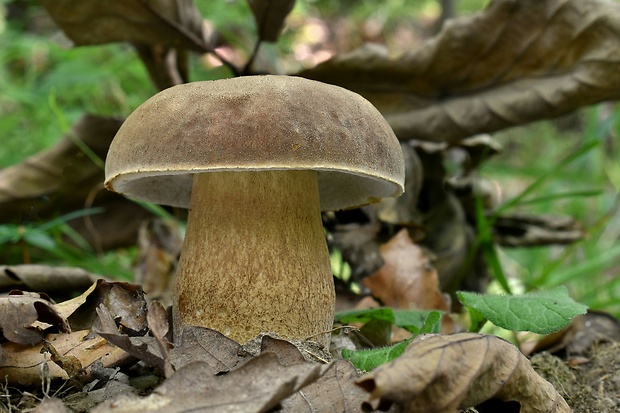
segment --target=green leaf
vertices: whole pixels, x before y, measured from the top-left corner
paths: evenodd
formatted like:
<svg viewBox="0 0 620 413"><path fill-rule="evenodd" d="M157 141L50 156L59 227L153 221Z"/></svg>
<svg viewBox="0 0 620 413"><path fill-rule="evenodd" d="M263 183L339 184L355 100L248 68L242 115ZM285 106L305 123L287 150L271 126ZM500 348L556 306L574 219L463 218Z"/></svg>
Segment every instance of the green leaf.
<svg viewBox="0 0 620 413"><path fill-rule="evenodd" d="M431 311L426 318L423 325L419 328L418 334L439 333L441 322L442 312L438 311Z"/></svg>
<svg viewBox="0 0 620 413"><path fill-rule="evenodd" d="M366 323L374 319L386 321L393 323L395 322L395 316L393 311L391 308L383 307L375 308L360 310L349 310L336 313L334 317L336 321L344 324L357 323Z"/></svg>
<svg viewBox="0 0 620 413"><path fill-rule="evenodd" d="M540 334L548 334L559 330L566 326L571 319L580 314L584 314L588 307L572 300L568 294L568 290L564 287L558 287L551 290L534 292L521 295L487 295L465 292L457 292L458 299L466 306L474 308L483 314L489 321L498 326L509 330L528 331Z"/></svg>
<svg viewBox="0 0 620 413"><path fill-rule="evenodd" d="M432 313L439 313L439 317L441 317L442 312L435 311L413 310L394 310L394 315L395 319L394 324L398 326L406 329L412 332L417 333L429 322L429 319ZM434 322L432 320L430 322Z"/></svg>
<svg viewBox="0 0 620 413"><path fill-rule="evenodd" d="M353 351L354 350L342 349L342 357L351 361L351 362L358 370L369 371L378 366L393 360L400 356L403 353L411 339L409 339L391 346L374 349Z"/></svg>

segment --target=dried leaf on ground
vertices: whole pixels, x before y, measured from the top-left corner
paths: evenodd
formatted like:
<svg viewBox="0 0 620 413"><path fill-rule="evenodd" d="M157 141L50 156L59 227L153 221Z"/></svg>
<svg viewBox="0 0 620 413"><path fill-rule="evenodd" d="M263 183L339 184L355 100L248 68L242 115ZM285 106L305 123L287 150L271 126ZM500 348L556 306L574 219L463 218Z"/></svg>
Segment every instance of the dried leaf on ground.
<svg viewBox="0 0 620 413"><path fill-rule="evenodd" d="M365 392L359 387L354 384L355 380L360 376L358 372L348 360L337 360L331 364L328 370L324 373L322 377L305 387L286 399L282 402L282 412L299 413L329 412L338 413L352 413L361 412L361 406L366 396Z"/></svg>
<svg viewBox="0 0 620 413"><path fill-rule="evenodd" d="M132 397L116 398L97 407L93 412L100 413L121 411L126 412L163 412L170 413L196 411L211 412L257 413L271 411L286 397L320 377L322 371L321 366L307 363L283 367L275 353L265 352L229 373L215 376L210 365L203 362L193 362L179 370L154 391L151 395L144 398Z"/></svg>
<svg viewBox="0 0 620 413"><path fill-rule="evenodd" d="M230 371L236 366L249 357L240 344L215 330L201 327L195 327L189 326L182 329L181 336L176 346L171 352L171 361L175 368L178 369L192 362L197 361L203 362L211 368L211 374L217 374Z"/></svg>
<svg viewBox="0 0 620 413"><path fill-rule="evenodd" d="M9 341L14 343L30 345L36 344L42 342L44 329L51 326L55 327L62 332L70 332L70 328L66 318L61 315L49 300L32 293L26 293L19 291L13 291L8 296L0 297L0 326L3 336Z"/></svg>
<svg viewBox="0 0 620 413"><path fill-rule="evenodd" d="M121 349L107 342L102 338L90 335L90 330L61 334L46 334L46 339L54 348L59 355L77 360L85 372L84 380L89 380L90 366L98 360L106 367L121 365L130 361L129 355ZM69 379L69 374L55 363L50 362L50 355L47 351L42 353L43 343L35 346L12 343L4 343L2 347L5 359L0 368L0 377L6 377L9 383L25 385L41 385L41 367L46 362L49 369L49 378L54 379Z"/></svg>
<svg viewBox="0 0 620 413"><path fill-rule="evenodd" d="M170 325L168 315L168 313L161 303L154 301L149 306L147 316L147 320L150 331L156 341L163 359L165 377L168 378L172 376L174 372L173 366L170 360L170 352L173 347L172 343L166 338L170 331Z"/></svg>
<svg viewBox="0 0 620 413"><path fill-rule="evenodd" d="M92 274L81 268L75 267L55 267L46 265L25 264L21 265L0 265L0 290L5 290L18 289L30 291L45 291L47 294L83 291L93 284L97 279L102 277L96 274Z"/></svg>
<svg viewBox="0 0 620 413"><path fill-rule="evenodd" d="M293 8L295 4L295 0L248 0L248 1L256 22L259 39L263 41L274 42L278 39L286 18Z"/></svg>
<svg viewBox="0 0 620 413"><path fill-rule="evenodd" d="M56 22L76 45L91 45L115 42L130 42L188 49L200 52L206 49L203 38L203 22L200 13L191 0L163 0L153 1L129 0L117 3L77 0L42 0L41 3Z"/></svg>
<svg viewBox="0 0 620 413"><path fill-rule="evenodd" d="M407 309L435 309L450 312L449 300L439 291L439 280L437 274L423 250L412 242L406 229L402 229L387 243L380 247L381 253L385 263L378 271L363 280L363 284L370 289L373 295L381 300L384 305L396 308Z"/></svg>
<svg viewBox="0 0 620 413"><path fill-rule="evenodd" d="M104 305L100 305L97 309L97 313L99 317L99 322L93 329L93 331L127 353L140 360L150 366L159 368L164 372L165 366L164 356L162 355L156 338L151 336L131 337L120 332L118 326L109 310Z"/></svg>
<svg viewBox="0 0 620 413"><path fill-rule="evenodd" d="M157 300L165 306L172 305L172 281L182 247L183 240L177 221L154 218L143 221L138 233L138 253L135 266L135 282L141 285L149 301Z"/></svg>
<svg viewBox="0 0 620 413"><path fill-rule="evenodd" d="M507 401L517 401L521 406L521 413L571 413L570 408L549 382L541 378L532 368L530 363L515 346L497 337L470 333L462 333L449 336L439 335L422 335L413 340L400 358L378 368L358 381L358 385L370 393L370 399L366 404L370 408L385 410L395 403L410 413L455 413L457 409L471 407L491 398Z"/></svg>
<svg viewBox="0 0 620 413"><path fill-rule="evenodd" d="M620 3L602 0L494 0L485 11L448 21L441 32L421 48L395 59L386 50L376 46L363 48L348 55L339 56L298 75L338 85L362 94L382 112L401 140L416 139L442 141L454 141L480 133L489 132L540 119L554 117L580 107L607 100L617 99L620 95L620 73L617 69L620 59Z"/></svg>
<svg viewBox="0 0 620 413"><path fill-rule="evenodd" d="M583 239L586 235L583 226L572 217L551 215L511 214L509 215L503 215L495 219L494 228L494 238L497 243L502 246L513 247L527 247L551 245L565 245L573 243Z"/></svg>
<svg viewBox="0 0 620 413"><path fill-rule="evenodd" d="M143 291L139 285L125 282L107 282L99 279L92 287L80 296L58 305L61 309L73 310L67 317L73 329L90 329L98 318L97 311L100 305L104 305L113 318L117 320L119 327L133 335L143 335L148 329L146 317L147 306Z"/></svg>

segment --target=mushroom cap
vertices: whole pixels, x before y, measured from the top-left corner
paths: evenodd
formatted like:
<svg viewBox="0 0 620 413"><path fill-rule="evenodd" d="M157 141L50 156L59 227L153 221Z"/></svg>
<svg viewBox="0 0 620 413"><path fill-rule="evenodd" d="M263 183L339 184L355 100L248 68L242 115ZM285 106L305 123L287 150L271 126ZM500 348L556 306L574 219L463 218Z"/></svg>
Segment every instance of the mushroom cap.
<svg viewBox="0 0 620 413"><path fill-rule="evenodd" d="M122 125L110 146L105 165L105 187L127 196L155 203L185 208L189 206L194 174L221 171L317 170L322 211L352 208L375 202L384 197L398 196L403 193L404 163L400 145L391 128L376 108L358 94L339 87L297 77L267 75L188 83L169 88L151 97L133 112Z"/></svg>

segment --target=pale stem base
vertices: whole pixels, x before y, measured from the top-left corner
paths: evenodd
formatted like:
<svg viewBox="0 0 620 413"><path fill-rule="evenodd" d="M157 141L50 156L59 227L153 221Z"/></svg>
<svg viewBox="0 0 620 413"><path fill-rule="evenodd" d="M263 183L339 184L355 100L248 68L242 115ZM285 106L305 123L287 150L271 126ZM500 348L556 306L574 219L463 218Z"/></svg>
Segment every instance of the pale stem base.
<svg viewBox="0 0 620 413"><path fill-rule="evenodd" d="M274 332L288 339L304 339L308 337L328 347L330 334L318 334L332 328L335 298L331 268L320 213L317 177L315 171L271 171L267 172L218 172L195 175L187 229L182 254L177 272L173 313L176 339L183 326L200 326L212 328L243 344L262 332Z"/></svg>

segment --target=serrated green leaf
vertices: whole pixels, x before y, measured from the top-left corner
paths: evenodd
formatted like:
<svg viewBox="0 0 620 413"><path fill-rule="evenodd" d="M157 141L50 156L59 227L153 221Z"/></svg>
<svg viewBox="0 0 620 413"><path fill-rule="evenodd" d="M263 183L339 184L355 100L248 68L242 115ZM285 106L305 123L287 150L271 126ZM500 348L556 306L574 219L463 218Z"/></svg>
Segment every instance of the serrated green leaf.
<svg viewBox="0 0 620 413"><path fill-rule="evenodd" d="M400 356L403 353L411 339L409 339L391 346L374 349L353 351L354 350L343 349L341 354L344 359L348 359L358 370L369 371L378 366L393 360Z"/></svg>
<svg viewBox="0 0 620 413"><path fill-rule="evenodd" d="M528 331L540 334L548 334L559 330L566 326L571 319L578 315L583 314L587 311L587 306L576 302L569 297L567 289L562 286L551 290L534 292L521 295L487 295L465 292L457 292L458 299L466 306L481 312L489 321L498 326L509 330Z"/></svg>

